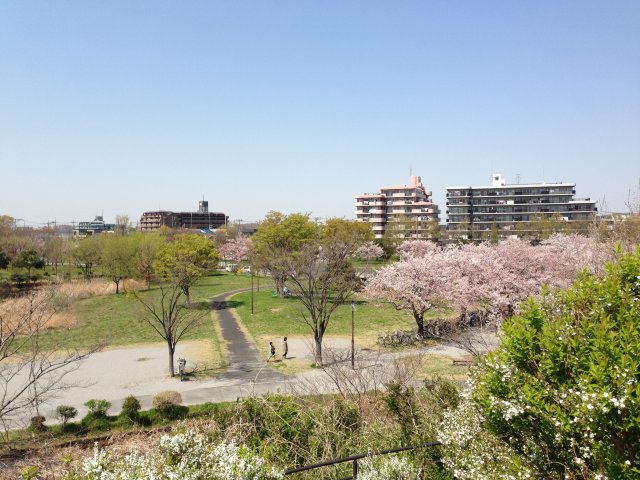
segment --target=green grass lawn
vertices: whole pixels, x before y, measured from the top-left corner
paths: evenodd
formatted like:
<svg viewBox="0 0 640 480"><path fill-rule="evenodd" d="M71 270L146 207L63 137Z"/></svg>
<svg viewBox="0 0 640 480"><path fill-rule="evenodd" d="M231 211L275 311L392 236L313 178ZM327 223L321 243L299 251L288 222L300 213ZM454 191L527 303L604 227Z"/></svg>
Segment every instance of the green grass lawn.
<svg viewBox="0 0 640 480"><path fill-rule="evenodd" d="M208 276L201 278L191 289L191 297L193 302L200 301L205 301L215 296L225 292L251 287L251 276L241 273L236 275L227 273L215 272ZM262 278L260 283L266 283L266 279ZM254 282L257 282L254 276Z"/></svg>
<svg viewBox="0 0 640 480"><path fill-rule="evenodd" d="M138 301L131 294L119 294L94 297L76 302L69 312L76 320L76 325L72 328L64 328L49 330L40 337L40 345L46 349L71 348L82 348L106 341L109 346L116 346L163 341L153 329L142 320L144 313ZM192 304L200 303L204 309L206 300L223 292L250 287L251 278L245 275L215 273L201 279L191 290ZM212 315L207 314L199 326L183 339L211 339L215 346L219 344ZM160 291L156 286L140 292L145 298L157 297Z"/></svg>
<svg viewBox="0 0 640 480"><path fill-rule="evenodd" d="M259 345L264 338L274 338L286 336L312 336L312 330L302 321L302 314L306 312L300 301L295 298L282 298L273 296L273 289L254 293L254 314L251 316L251 297L250 292L238 294L233 297L232 303L249 333ZM412 316L408 311L398 311L390 305L382 302L368 302L361 298L356 297L355 328L355 334L360 344L371 346L376 344L378 336L386 332L397 330L413 330L417 328ZM326 335L351 336L351 310L350 305L342 305L336 311L330 321Z"/></svg>

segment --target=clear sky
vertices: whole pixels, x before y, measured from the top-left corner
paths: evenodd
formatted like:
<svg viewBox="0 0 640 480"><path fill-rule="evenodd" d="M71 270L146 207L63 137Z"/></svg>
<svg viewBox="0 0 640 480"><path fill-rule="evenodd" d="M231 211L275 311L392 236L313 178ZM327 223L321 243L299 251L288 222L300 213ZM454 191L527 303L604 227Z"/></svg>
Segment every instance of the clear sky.
<svg viewBox="0 0 640 480"><path fill-rule="evenodd" d="M203 194L213 211L225 211L232 219L260 220L268 210L311 212L313 217L355 217L354 196L386 185L408 183L410 171L421 176L444 212L446 186L488 184L493 171L503 173L510 182L564 181L577 183L577 196L605 200L610 210L623 211L629 190L637 188L640 177L640 0L435 1L307 0L215 1L51 1L7 0L0 3L0 212L31 222L86 220L103 211L107 221L122 213L136 221L145 210L194 211Z"/></svg>

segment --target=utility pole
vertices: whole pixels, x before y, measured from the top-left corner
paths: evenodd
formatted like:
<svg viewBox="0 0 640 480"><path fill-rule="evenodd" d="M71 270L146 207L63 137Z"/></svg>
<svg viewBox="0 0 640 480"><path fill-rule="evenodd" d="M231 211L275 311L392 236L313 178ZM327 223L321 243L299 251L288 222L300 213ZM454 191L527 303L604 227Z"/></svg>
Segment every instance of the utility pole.
<svg viewBox="0 0 640 480"><path fill-rule="evenodd" d="M354 333L355 329L354 327L355 325L355 315L356 305L354 301L352 301L351 304L351 327L352 325L351 334L351 363L352 369L355 369L354 355L355 349Z"/></svg>

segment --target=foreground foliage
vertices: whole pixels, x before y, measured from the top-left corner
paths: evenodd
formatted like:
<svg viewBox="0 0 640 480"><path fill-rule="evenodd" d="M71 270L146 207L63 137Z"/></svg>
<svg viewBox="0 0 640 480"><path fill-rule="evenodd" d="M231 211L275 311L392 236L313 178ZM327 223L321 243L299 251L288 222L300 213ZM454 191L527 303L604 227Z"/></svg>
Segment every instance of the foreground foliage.
<svg viewBox="0 0 640 480"><path fill-rule="evenodd" d="M123 480L170 479L179 478L185 480L275 480L283 478L282 472L267 465L264 459L254 454L245 447L223 442L213 444L204 435L196 434L192 430L172 436L166 435L161 437L158 448L146 454L134 452L124 456L115 456L106 450L96 448L93 457L86 459L82 466L82 473L74 477L90 480ZM69 471L69 476L73 477L73 473Z"/></svg>
<svg viewBox="0 0 640 480"><path fill-rule="evenodd" d="M457 389L450 382L435 380L414 388L403 382L372 392L344 392L339 395L270 395L222 405L204 404L196 412L193 406L180 413L183 422L173 425L174 433L184 434L186 430L192 430L188 438L178 437L182 443L205 437L209 445L227 444L242 445L241 450L257 456L280 469L293 468L352 455L423 443L434 440L437 427L443 419L443 412L457 403ZM76 450L65 452L47 450L37 457L32 450L28 462L17 463L16 468L36 468L43 478L64 478L69 471L81 476L102 467L104 471L114 474L114 465L124 465L124 455L131 450L126 441L127 437L114 431L111 437L101 436L101 445L113 441L114 447L94 455ZM437 447L415 450L398 457L374 457L360 463L359 473L366 478L405 480L420 478L435 480L447 480L451 478L443 469L440 461L441 451ZM154 411L139 412L133 423L124 411L119 417L107 417L114 427L136 429L149 423L151 413L159 420L152 425L169 425L165 417ZM158 443L160 432L132 434L131 445L144 452L149 446L155 458L169 458ZM351 473L351 462L297 474L297 480L321 478L343 478ZM160 476L138 477L132 476L76 477L82 478L201 478L185 476L166 477ZM38 434L38 443L45 451L48 441L43 441L51 431ZM67 423L67 444L76 430L76 424ZM92 469L84 473L81 459L84 455L90 458L84 464ZM200 453L206 458L213 454L206 449ZM189 457L192 461L202 465L204 460ZM175 465L174 460L169 462L171 469Z"/></svg>
<svg viewBox="0 0 640 480"><path fill-rule="evenodd" d="M606 267L606 275L599 277L586 273L569 289L528 303L521 314L505 325L502 345L475 373L472 386L460 408L445 420L440 437L450 448L445 449L446 463L458 478L520 478L631 479L640 476L640 266L640 248Z"/></svg>

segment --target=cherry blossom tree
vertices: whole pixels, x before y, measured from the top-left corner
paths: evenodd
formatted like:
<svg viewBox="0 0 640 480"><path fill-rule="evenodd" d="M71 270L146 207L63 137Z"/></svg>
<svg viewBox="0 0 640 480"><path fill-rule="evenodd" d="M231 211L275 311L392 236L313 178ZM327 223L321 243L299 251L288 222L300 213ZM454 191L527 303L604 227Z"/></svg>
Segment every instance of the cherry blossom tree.
<svg viewBox="0 0 640 480"><path fill-rule="evenodd" d="M408 240L403 242L397 249L397 253L401 259L405 260L410 257L415 258L423 257L436 251L438 248L434 242L422 240Z"/></svg>
<svg viewBox="0 0 640 480"><path fill-rule="evenodd" d="M505 240L497 244L466 245L459 250L455 258L460 274L466 277L465 290L456 292L454 298L462 308L469 307L483 308L504 317L513 315L515 307L526 298L540 294L544 286L552 288L564 288L574 281L579 272L585 269L593 273L600 273L605 262L613 257L613 246L584 236L575 235L554 235L540 245L533 245L525 240L515 239Z"/></svg>
<svg viewBox="0 0 640 480"><path fill-rule="evenodd" d="M249 258L250 248L250 243L247 237L239 236L234 239L230 240L219 247L219 254L223 259L232 261L236 265L243 261L247 260ZM237 273L237 267L234 272Z"/></svg>
<svg viewBox="0 0 640 480"><path fill-rule="evenodd" d="M430 254L420 257L410 257L380 270L366 283L365 292L370 298L386 300L398 310L406 310L411 312L417 325L419 335L424 335L425 329L425 316L428 312L445 310L452 305L452 294L462 288L461 282L466 280L458 270L458 263L453 259L456 253L455 249L436 249Z"/></svg>
<svg viewBox="0 0 640 480"><path fill-rule="evenodd" d="M365 260L369 262L382 257L384 254L383 248L374 242L370 241L359 247L355 252L354 256Z"/></svg>
<svg viewBox="0 0 640 480"><path fill-rule="evenodd" d="M590 273L598 275L603 273L603 268L606 263L614 260L614 247L610 242L602 241L596 238L577 234L564 235L556 234L543 242L542 246L546 248L547 255L560 258L556 263L547 258L548 264L554 264L557 268L556 274L564 284L559 286L565 287L574 280L578 272L586 269Z"/></svg>
<svg viewBox="0 0 640 480"><path fill-rule="evenodd" d="M411 311L417 323L419 334L424 332L424 315L430 311L441 311L446 308L460 308L462 318L468 309L483 310L494 315L499 319L513 316L519 304L529 297L539 295L546 286L553 288L564 288L575 280L579 272L585 269L593 273L601 272L605 262L613 257L614 252L611 245L580 235L555 235L539 245L533 245L528 241L517 239L504 240L497 244L470 244L442 249L426 241L406 241L399 248L401 261L378 272L367 284L366 291L371 298L384 298L398 309Z"/></svg>

